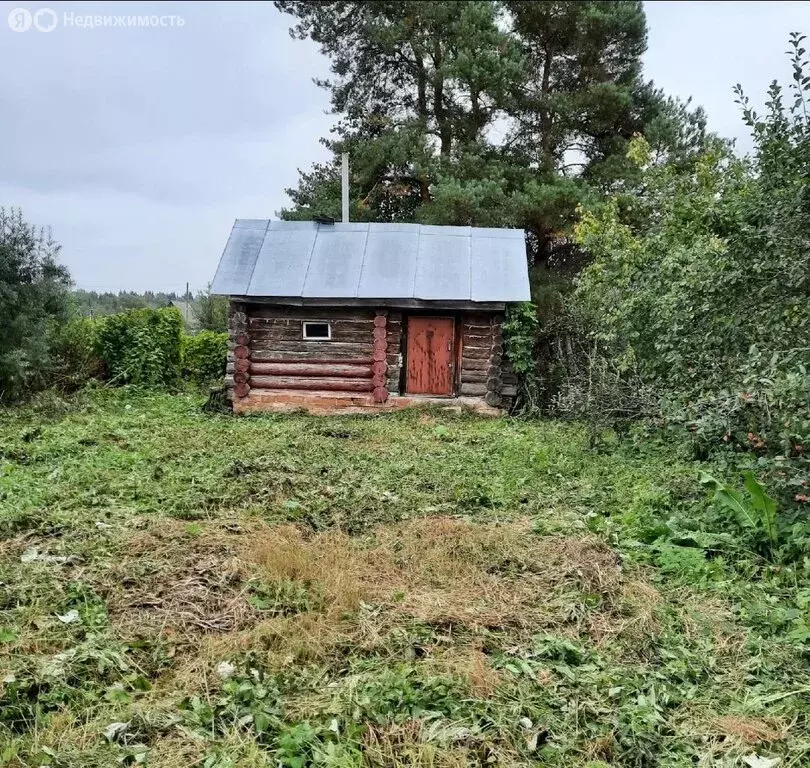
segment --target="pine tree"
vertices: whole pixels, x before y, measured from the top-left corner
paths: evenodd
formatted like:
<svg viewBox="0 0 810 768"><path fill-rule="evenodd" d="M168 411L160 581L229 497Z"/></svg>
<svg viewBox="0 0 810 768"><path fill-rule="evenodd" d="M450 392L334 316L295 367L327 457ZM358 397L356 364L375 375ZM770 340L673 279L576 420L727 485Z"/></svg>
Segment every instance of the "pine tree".
<svg viewBox="0 0 810 768"><path fill-rule="evenodd" d="M641 2L494 2L486 0L463 2L329 2L277 0L276 7L297 19L291 34L316 41L331 62L332 78L319 83L330 91L332 107L339 119L334 137L323 142L335 152L335 160L302 173L298 188L288 190L294 207L281 213L286 218L311 218L316 214L340 216L339 153L350 152L352 168L350 192L354 220L525 227L532 261L547 262L552 252L551 245L571 229L578 205L614 189L637 171L626 159L627 142L637 133L654 132L665 153L701 139L703 126L684 106L668 100L641 77L641 58L646 46L646 23Z"/></svg>

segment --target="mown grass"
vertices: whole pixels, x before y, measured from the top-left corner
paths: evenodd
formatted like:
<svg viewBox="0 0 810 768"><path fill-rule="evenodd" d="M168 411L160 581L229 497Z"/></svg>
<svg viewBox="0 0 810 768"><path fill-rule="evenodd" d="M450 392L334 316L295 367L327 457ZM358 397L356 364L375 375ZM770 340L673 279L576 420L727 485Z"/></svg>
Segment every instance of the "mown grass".
<svg viewBox="0 0 810 768"><path fill-rule="evenodd" d="M588 452L584 433L573 424L495 420L427 411L381 417L220 416L203 413L200 396L105 391L0 414L0 666L0 765L19 766L348 766L687 766L740 765L743 756L779 757L785 766L810 762L807 720L810 676L804 649L773 622L791 582L784 570L701 550L661 546L650 531L673 514L700 515L707 502L697 482L698 466L673 446L648 443Z"/></svg>

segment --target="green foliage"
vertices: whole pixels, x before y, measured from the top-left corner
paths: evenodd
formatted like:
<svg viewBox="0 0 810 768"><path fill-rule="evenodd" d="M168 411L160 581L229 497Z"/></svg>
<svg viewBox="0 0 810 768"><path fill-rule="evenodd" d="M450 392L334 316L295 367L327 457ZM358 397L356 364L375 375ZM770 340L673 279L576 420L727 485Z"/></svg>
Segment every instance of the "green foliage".
<svg viewBox="0 0 810 768"><path fill-rule="evenodd" d="M739 527L749 534L759 548L765 546L771 555L779 544L779 533L776 500L767 495L764 489L757 481L752 472L744 472L744 481L747 497L726 483L722 483L705 471L701 476L701 483L712 491L714 502L723 509L729 511Z"/></svg>
<svg viewBox="0 0 810 768"><path fill-rule="evenodd" d="M192 298L171 292L167 293L162 292L146 291L140 294L134 291L104 292L90 291L76 288L72 291L70 297L73 310L75 314L86 317L102 317L134 309L148 308L155 309L168 307L172 301Z"/></svg>
<svg viewBox="0 0 810 768"><path fill-rule="evenodd" d="M302 173L298 187L287 190L294 207L281 213L285 219L310 219L316 214L340 216L339 153L351 153L350 195L353 219L373 221L419 221L428 223L526 228L531 260L548 261L555 238L574 224L577 205L596 199L620 180L637 175L637 170L625 156L627 137L647 130L661 156L686 157L702 142L704 118L653 89L641 76L641 58L646 46L646 22L641 2L574 2L552 3L500 2L334 2L277 0L276 7L295 18L294 36L313 39L330 60L333 78L318 83L330 91L333 109L340 117L335 139L324 140L336 158Z"/></svg>
<svg viewBox="0 0 810 768"><path fill-rule="evenodd" d="M313 605L313 598L318 599L310 593L309 586L287 580L283 580L269 584L252 584L250 602L256 610L274 615L293 615L310 610Z"/></svg>
<svg viewBox="0 0 810 768"><path fill-rule="evenodd" d="M57 263L60 247L46 231L38 231L23 218L22 212L0 208L0 403L5 403L24 396L47 385L51 376L52 354L48 330L53 322L63 322L67 316L68 302L67 296L70 280L67 269Z"/></svg>
<svg viewBox="0 0 810 768"><path fill-rule="evenodd" d="M447 677L436 676L424 678L412 667L401 666L386 670L365 680L357 688L351 689L349 704L356 720L368 721L384 725L391 723L402 723L412 720L443 715L451 718L461 711L462 688L458 680Z"/></svg>
<svg viewBox="0 0 810 768"><path fill-rule="evenodd" d="M221 380L225 373L227 358L227 345L228 337L227 333L218 333L208 330L204 330L194 335L182 335L181 343L182 374L184 378L200 384L210 383Z"/></svg>
<svg viewBox="0 0 810 768"><path fill-rule="evenodd" d="M133 310L104 318L98 329L98 342L99 352L106 365L108 378L115 383L129 383L145 385L175 385L180 377L182 317L175 308Z"/></svg>
<svg viewBox="0 0 810 768"><path fill-rule="evenodd" d="M804 241L810 224L808 207L797 202L810 193L806 169L810 160L810 122L806 109L810 80L801 36L791 37L793 77L788 105L778 83L770 86L765 115L756 114L738 85L738 101L754 138L754 156L741 160L723 142L710 143L690 166L656 162L648 145L641 137L632 143L629 155L642 171L639 183L602 205L584 212L576 233L577 241L594 259L580 277L575 296L599 360L606 361L623 377L635 377L656 396L662 424L688 432L698 456L732 448L738 452L736 463L743 469L754 469L742 451L757 456L757 473L778 496L786 527L797 526L793 538L803 538L802 511L810 484L810 464L804 447L810 439L810 347L803 341L810 337L810 254ZM587 366L579 382L590 376L593 366ZM777 543L766 533L769 547Z"/></svg>
<svg viewBox="0 0 810 768"><path fill-rule="evenodd" d="M97 338L99 323L89 317L73 316L66 322L54 322L50 327L48 333L52 352L53 366L51 384L61 390L70 392L79 389L94 378L100 378L104 369L104 362L99 356Z"/></svg>
<svg viewBox="0 0 810 768"><path fill-rule="evenodd" d="M612 766L696 766L708 754L731 765L752 751L717 723L726 717L769 725L778 737L767 743L767 755L806 763L810 746L800 723L809 715L810 573L800 557L780 566L752 550L768 540L707 499L698 471L733 476L722 461L696 462L679 442L645 431L589 452L586 429L565 421L496 420L422 410L383 417L312 417L303 414L210 418L199 410L204 397L127 387L87 390L45 412L35 402L0 413L0 747L4 759L22 764L96 768L147 760L180 763L192 755L202 766L311 766L509 764L583 768L599 757ZM253 550L291 517L307 547L278 560L302 576L271 581ZM311 548L311 536L349 538L360 558L324 581L322 590L307 581L306 552L327 566L333 551ZM431 563L447 568L435 554L430 536L421 534L401 550L395 532L449 532L436 551L462 556L459 578L423 580ZM380 579L345 615L330 602L336 590L352 595L369 564L379 564ZM780 551L794 538L793 524L780 503L777 519ZM532 617L502 610L520 599L538 608ZM549 563L518 552L560 553ZM478 586L468 591L467 567L475 568ZM473 534L451 542L461 524Z"/></svg>
<svg viewBox="0 0 810 768"><path fill-rule="evenodd" d="M198 294L192 306L192 312L198 328L202 330L218 333L227 333L228 297L224 296L210 295L210 283L208 288Z"/></svg>
<svg viewBox="0 0 810 768"><path fill-rule="evenodd" d="M274 680L259 670L251 669L244 674L223 681L219 695L211 700L204 700L198 696L187 697L180 704L184 722L189 727L212 736L220 735L232 729L252 730L258 738L270 738L281 722L283 711L281 696Z"/></svg>
<svg viewBox="0 0 810 768"><path fill-rule="evenodd" d="M507 307L506 318L503 325L506 355L509 363L516 373L525 375L531 373L535 367L535 360L534 349L536 342L538 324L537 309L533 304L526 302L518 304L512 304Z"/></svg>

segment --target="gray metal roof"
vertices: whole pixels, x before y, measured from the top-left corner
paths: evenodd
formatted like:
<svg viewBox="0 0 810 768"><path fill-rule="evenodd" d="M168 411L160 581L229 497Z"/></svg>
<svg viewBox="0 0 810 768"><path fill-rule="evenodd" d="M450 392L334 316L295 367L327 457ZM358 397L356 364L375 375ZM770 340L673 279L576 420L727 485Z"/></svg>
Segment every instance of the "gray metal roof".
<svg viewBox="0 0 810 768"><path fill-rule="evenodd" d="M245 219L235 221L212 285L211 293L238 296L362 299L407 299L491 302L526 301L530 297L524 235L523 230L408 224L367 223L326 224Z"/></svg>

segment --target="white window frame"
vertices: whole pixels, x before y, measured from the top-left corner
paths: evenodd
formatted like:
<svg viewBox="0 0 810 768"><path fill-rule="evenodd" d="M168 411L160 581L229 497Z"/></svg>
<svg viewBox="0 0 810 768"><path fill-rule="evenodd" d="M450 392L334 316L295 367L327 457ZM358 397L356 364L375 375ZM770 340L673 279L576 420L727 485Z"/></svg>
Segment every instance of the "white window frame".
<svg viewBox="0 0 810 768"><path fill-rule="evenodd" d="M331 322L323 320L312 320L308 321L302 321L302 336L303 340L312 341L330 341L332 337L331 330ZM327 325L327 336L308 336L307 329L308 325Z"/></svg>

